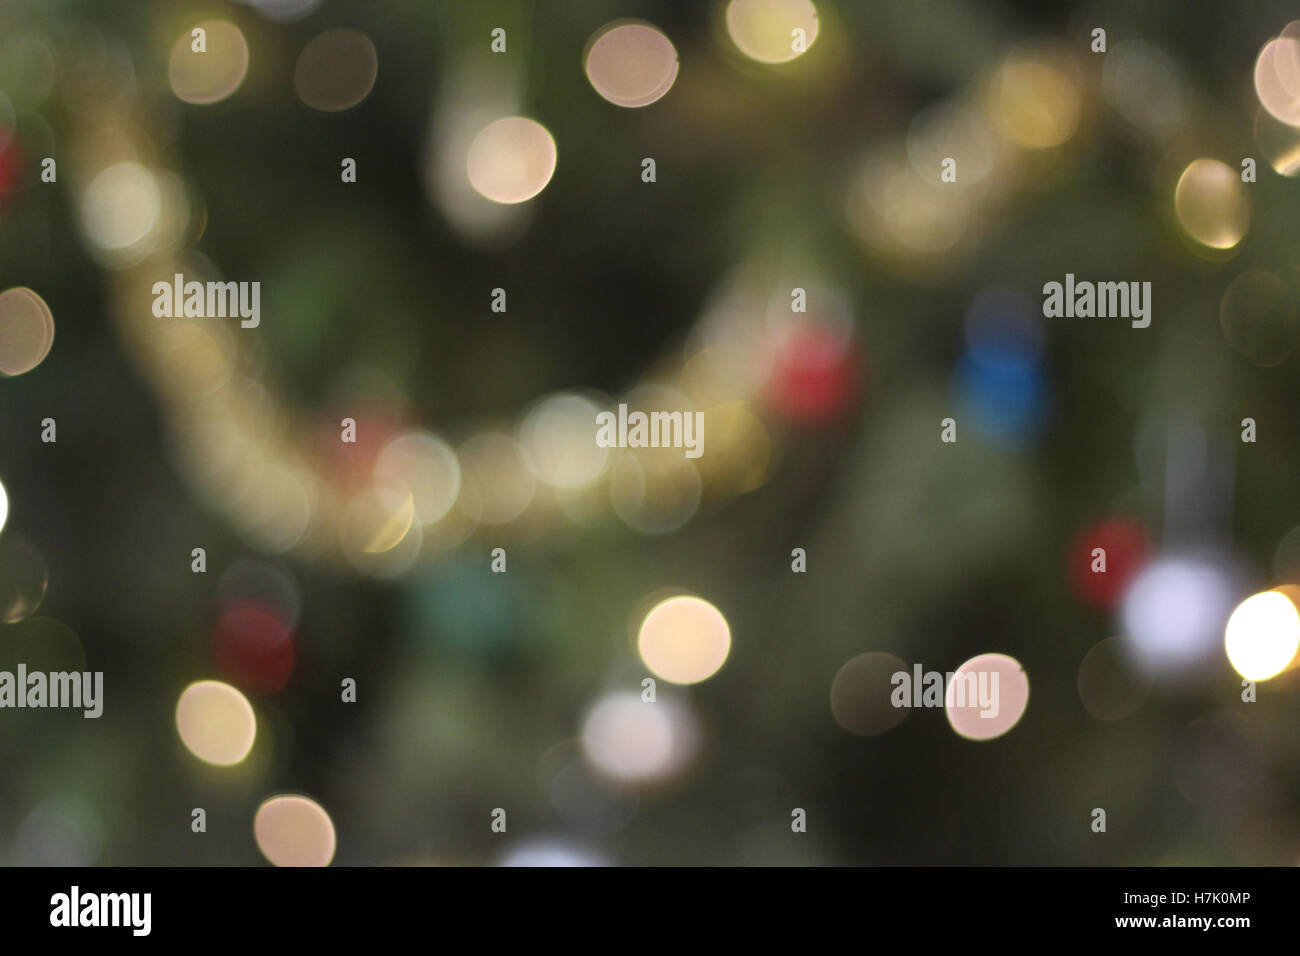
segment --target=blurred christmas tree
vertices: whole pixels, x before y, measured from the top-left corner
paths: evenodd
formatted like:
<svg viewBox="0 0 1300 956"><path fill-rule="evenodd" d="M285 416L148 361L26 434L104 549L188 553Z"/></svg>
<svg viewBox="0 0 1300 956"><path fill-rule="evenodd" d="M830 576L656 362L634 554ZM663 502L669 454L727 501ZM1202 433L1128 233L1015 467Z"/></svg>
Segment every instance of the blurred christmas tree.
<svg viewBox="0 0 1300 956"><path fill-rule="evenodd" d="M336 863L1293 863L1300 859L1296 672L1260 681L1252 703L1223 651L1228 614L1249 594L1300 582L1295 359L1300 43L1285 4L1022 4L742 0L701 4L249 0L243 3L14 3L0 10L0 286L38 293L0 299L0 479L7 503L0 532L0 665L104 671L105 713L0 711L0 859L7 863L245 864L277 858L277 818L258 809L277 790L310 794L337 833ZM1024 667L1030 699L983 743L941 713L888 706L894 669L948 672L989 651ZM593 447L594 412L622 404L703 412L704 456ZM261 283L261 323L155 317L150 289L174 277ZM1043 287L1067 279L1151 283L1149 328L1122 317L1044 318ZM206 809L206 837L189 829L194 807Z"/></svg>

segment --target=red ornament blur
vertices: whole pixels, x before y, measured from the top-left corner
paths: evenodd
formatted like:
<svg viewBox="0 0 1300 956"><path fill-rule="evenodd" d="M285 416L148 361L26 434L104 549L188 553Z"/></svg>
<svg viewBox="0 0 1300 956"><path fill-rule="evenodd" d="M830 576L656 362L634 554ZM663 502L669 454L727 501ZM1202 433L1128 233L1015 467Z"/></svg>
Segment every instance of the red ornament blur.
<svg viewBox="0 0 1300 956"><path fill-rule="evenodd" d="M1106 608L1114 607L1133 578L1145 563L1150 549L1149 539L1140 525L1127 519L1111 518L1096 523L1083 530L1072 544L1069 559L1069 573L1071 588L1079 599L1094 606ZM1094 565L1101 566L1095 548L1104 551L1105 571L1094 570Z"/></svg>

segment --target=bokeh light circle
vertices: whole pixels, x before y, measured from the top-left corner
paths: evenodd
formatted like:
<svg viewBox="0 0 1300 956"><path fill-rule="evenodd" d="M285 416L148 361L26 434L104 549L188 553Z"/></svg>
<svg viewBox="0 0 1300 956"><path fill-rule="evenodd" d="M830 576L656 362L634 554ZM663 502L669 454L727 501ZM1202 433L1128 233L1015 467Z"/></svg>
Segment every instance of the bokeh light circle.
<svg viewBox="0 0 1300 956"><path fill-rule="evenodd" d="M858 390L861 372L851 338L842 334L833 323L812 319L792 324L775 337L770 374L764 389L765 398L782 417L797 424L818 423L833 419L850 408Z"/></svg>
<svg viewBox="0 0 1300 956"><path fill-rule="evenodd" d="M513 204L527 201L541 192L551 180L557 164L557 152L554 139L546 128L536 121L521 116L510 116L489 123L475 136L469 147L467 158L467 170L470 183L479 194L492 201L503 204Z"/></svg>
<svg viewBox="0 0 1300 956"><path fill-rule="evenodd" d="M665 777L682 767L695 751L697 733L689 716L677 702L661 699L646 703L637 692L627 691L606 696L597 702L583 720L581 735L583 751L588 761L596 770L618 780L641 783Z"/></svg>
<svg viewBox="0 0 1300 956"><path fill-rule="evenodd" d="M1104 59L1102 88L1106 98L1131 125L1148 135L1161 136L1171 133L1183 123L1188 113L1188 95L1184 78L1176 62L1159 48L1140 40L1125 40L1116 44Z"/></svg>
<svg viewBox="0 0 1300 956"><path fill-rule="evenodd" d="M465 474L477 496L477 517L486 525L504 525L523 515L535 498L537 483L533 464L522 444L509 434L487 431L473 436L460 446L457 452Z"/></svg>
<svg viewBox="0 0 1300 956"><path fill-rule="evenodd" d="M1233 248L1243 239L1250 225L1250 205L1238 171L1218 160L1200 157L1184 169L1175 188L1175 209L1179 223L1192 239L1210 248L1222 250Z"/></svg>
<svg viewBox="0 0 1300 956"><path fill-rule="evenodd" d="M1078 128L1081 106L1079 89L1074 80L1059 67L1037 58L1009 59L1000 67L994 79L990 97L990 109L1004 135L1018 145L1027 149L1046 149L1059 146L1071 139Z"/></svg>
<svg viewBox="0 0 1300 956"><path fill-rule="evenodd" d="M1300 176L1300 127L1290 125L1279 121L1262 109L1257 111L1254 124L1254 136L1266 162L1280 175L1292 178Z"/></svg>
<svg viewBox="0 0 1300 956"><path fill-rule="evenodd" d="M376 459L373 470L376 481L391 487L404 487L410 492L416 520L426 526L440 521L455 504L461 485L461 469L456 454L444 440L430 433L414 431L401 434L386 445Z"/></svg>
<svg viewBox="0 0 1300 956"><path fill-rule="evenodd" d="M1219 646L1224 626L1234 604L1235 584L1228 572L1212 559L1197 555L1171 555L1154 559L1138 573L1122 598L1121 607L1124 646L1132 659L1147 672L1158 676L1175 677L1201 670L1213 660Z"/></svg>
<svg viewBox="0 0 1300 956"><path fill-rule="evenodd" d="M596 851L562 838L541 837L524 840L504 853L499 862L502 867L548 868L588 867L603 867L611 865L610 861Z"/></svg>
<svg viewBox="0 0 1300 956"><path fill-rule="evenodd" d="M192 48L193 38L190 29L186 30L177 38L171 52L169 63L169 80L172 91L182 101L196 105L208 105L222 101L235 93L245 79L250 61L249 50L243 34L236 26L226 21L209 21L195 25L205 30L205 52L197 52Z"/></svg>
<svg viewBox="0 0 1300 956"><path fill-rule="evenodd" d="M830 695L830 707L836 722L847 731L862 736L869 736L881 734L900 724L908 715L909 709L905 707L894 707L891 700L894 689L892 681L894 675L908 670L904 661L894 655L882 652L871 652L858 655L848 661L839 669L832 683Z"/></svg>
<svg viewBox="0 0 1300 956"><path fill-rule="evenodd" d="M15 287L0 293L0 375L15 376L32 370L42 362L51 350L55 331L52 313L45 301L33 290L23 287Z"/></svg>
<svg viewBox="0 0 1300 956"><path fill-rule="evenodd" d="M793 60L811 48L819 32L818 12L811 0L730 0L725 13L727 31L735 46L748 57L761 63L776 64ZM803 30L803 48L799 49L796 44L796 30Z"/></svg>
<svg viewBox="0 0 1300 956"><path fill-rule="evenodd" d="M321 4L323 0L241 0L248 3L269 19L279 22L291 22L302 18L313 12Z"/></svg>
<svg viewBox="0 0 1300 956"><path fill-rule="evenodd" d="M1225 631L1225 650L1230 663L1243 678L1259 681L1267 680L1288 669L1300 648L1300 614L1290 599L1280 591L1268 591L1251 596L1239 604L1228 619Z"/></svg>
<svg viewBox="0 0 1300 956"><path fill-rule="evenodd" d="M271 797L261 804L254 817L254 836L259 849L269 862L279 867L328 867L334 856L337 842L334 825L329 815L317 802L306 796L291 794Z"/></svg>
<svg viewBox="0 0 1300 956"><path fill-rule="evenodd" d="M638 649L643 661L656 676L677 684L694 684L708 679L722 667L730 653L731 641L730 627L722 613L708 601L698 597L682 595L663 600L648 612L641 624L638 636Z"/></svg>
<svg viewBox="0 0 1300 956"><path fill-rule="evenodd" d="M295 90L304 104L320 112L340 112L358 105L369 95L376 81L378 70L378 54L372 41L363 33L350 29L332 29L319 34L304 47L297 60L294 75Z"/></svg>
<svg viewBox="0 0 1300 956"><path fill-rule="evenodd" d="M1283 35L1266 43L1257 57L1254 73L1254 86L1261 106L1278 120L1293 126L1300 126L1300 39L1294 36Z"/></svg>
<svg viewBox="0 0 1300 956"><path fill-rule="evenodd" d="M671 41L659 30L648 23L634 22L618 22L601 28L590 41L585 60L585 70L588 80L599 95L614 105L630 108L644 107L658 101L671 89L678 72L678 57Z"/></svg>
<svg viewBox="0 0 1300 956"><path fill-rule="evenodd" d="M533 461L538 478L546 484L556 488L575 489L591 485L605 471L610 455L609 449L597 445L593 439L595 421L600 410L594 402L580 395L562 393L543 399L527 413L520 429L520 440Z"/></svg>
<svg viewBox="0 0 1300 956"><path fill-rule="evenodd" d="M202 761L219 766L231 766L243 760L251 750L256 736L256 719L252 706L244 695L231 685L216 680L202 680L189 685L181 694L176 707L175 718L178 732L187 749Z"/></svg>
<svg viewBox="0 0 1300 956"><path fill-rule="evenodd" d="M1012 657L998 653L987 653L972 658L958 667L947 687L945 695L945 710L949 723L958 735L973 740L989 740L1004 735L1018 723L1027 708L1029 696L1028 679L1021 664ZM986 709L979 700L981 686L987 690L992 702Z"/></svg>
<svg viewBox="0 0 1300 956"><path fill-rule="evenodd" d="M158 179L148 168L134 161L126 161L109 166L94 177L86 189L82 201L82 223L88 240L97 251L117 261L128 255L133 260L141 257L152 249L163 210L163 194Z"/></svg>

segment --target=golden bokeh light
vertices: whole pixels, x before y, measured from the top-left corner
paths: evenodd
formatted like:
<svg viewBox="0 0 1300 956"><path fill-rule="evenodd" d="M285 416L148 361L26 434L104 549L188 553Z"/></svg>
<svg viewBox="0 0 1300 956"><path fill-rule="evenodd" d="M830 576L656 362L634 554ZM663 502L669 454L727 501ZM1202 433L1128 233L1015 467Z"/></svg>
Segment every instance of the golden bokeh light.
<svg viewBox="0 0 1300 956"><path fill-rule="evenodd" d="M1074 80L1060 68L1037 58L1013 58L1004 63L994 77L989 103L990 111L1004 134L1013 142L1028 149L1044 149L1058 146L1068 141L1077 130L1080 114L1080 93Z"/></svg>
<svg viewBox="0 0 1300 956"><path fill-rule="evenodd" d="M111 165L96 175L85 190L81 208L83 229L92 248L107 264L134 264L154 250L163 213L163 194L158 179L151 170L133 160Z"/></svg>
<svg viewBox="0 0 1300 956"><path fill-rule="evenodd" d="M193 49L194 40L190 29L185 30L174 43L169 60L169 80L172 91L182 101L196 105L206 105L220 102L235 93L245 79L250 61L249 50L243 34L235 25L227 21L208 21L195 25L205 31L205 50L200 52Z"/></svg>
<svg viewBox="0 0 1300 956"><path fill-rule="evenodd" d="M262 552L274 554L288 552L307 534L313 515L312 496L307 484L313 479L310 473L299 468L289 467L268 455L263 447L257 461L249 463L244 479L228 490L228 504L237 529Z"/></svg>
<svg viewBox="0 0 1300 956"><path fill-rule="evenodd" d="M759 488L766 480L772 455L772 442L761 418L750 402L732 401L713 406L704 411L702 433L708 435L709 452L695 463L711 496L730 496L746 494Z"/></svg>
<svg viewBox="0 0 1300 956"><path fill-rule="evenodd" d="M537 485L534 467L530 458L520 443L510 436L499 432L484 432L474 436L461 445L458 452L466 480L466 491L473 491L475 516L486 525L502 525L513 521L525 512L534 499Z"/></svg>
<svg viewBox="0 0 1300 956"><path fill-rule="evenodd" d="M390 487L401 486L410 492L416 520L427 526L439 522L454 505L459 494L461 479L460 465L455 453L447 443L437 436L426 432L413 431L402 434L387 444L376 459L373 471L376 481Z"/></svg>
<svg viewBox="0 0 1300 956"><path fill-rule="evenodd" d="M236 354L232 333L228 326L197 320L178 319L160 322L156 334L159 374L169 385L173 393L195 400L211 395L229 382L234 371Z"/></svg>
<svg viewBox="0 0 1300 956"><path fill-rule="evenodd" d="M546 397L528 412L520 428L520 439L534 463L538 478L547 485L557 488L574 489L585 487L593 483L604 473L610 457L610 450L597 445L594 439L596 418L600 410L593 401L577 394L564 393Z"/></svg>
<svg viewBox="0 0 1300 956"><path fill-rule="evenodd" d="M349 503L350 519L349 523L360 531L358 542L360 549L368 554L379 554L394 549L410 531L415 516L414 499L408 489L377 484L355 496Z"/></svg>
<svg viewBox="0 0 1300 956"><path fill-rule="evenodd" d="M746 56L760 63L775 64L787 62L800 56L812 46L817 37L820 25L817 10L811 0L730 0L725 13L727 31L733 43Z"/></svg>
<svg viewBox="0 0 1300 956"><path fill-rule="evenodd" d="M551 180L557 164L557 153L554 139L546 128L536 121L521 116L510 116L488 123L474 138L469 147L466 164L469 181L477 192L491 201L503 204L513 204L527 201L541 192Z"/></svg>
<svg viewBox="0 0 1300 956"><path fill-rule="evenodd" d="M423 543L422 525L415 520L414 495L402 484L388 485L380 482L363 489L349 497L345 503L339 528L340 545L347 559L361 572L378 577L393 577L406 571L417 558Z"/></svg>
<svg viewBox="0 0 1300 956"><path fill-rule="evenodd" d="M610 503L620 520L630 528L644 534L667 534L680 528L699 511L703 493L703 480L697 464L709 455L709 436L702 428L697 435L694 429L696 411L688 397L677 388L662 384L643 384L631 390L619 404L627 404L629 414L639 411L648 417L658 412L681 413L681 430L672 440L680 439L683 446L687 443L686 423L690 422L695 457L688 457L686 447L626 447L614 452L609 474L608 489Z"/></svg>
<svg viewBox="0 0 1300 956"><path fill-rule="evenodd" d="M648 23L625 21L606 25L597 32L589 43L585 59L585 71L589 81L598 94L611 103L628 108L644 107L658 101L671 89L679 71L677 53L671 42L661 31Z"/></svg>
<svg viewBox="0 0 1300 956"><path fill-rule="evenodd" d="M478 529L480 509L477 500L477 490L472 487L472 481L461 481L459 494L454 505L439 522L428 527L424 534L424 540L431 548L444 551L455 549L469 539Z"/></svg>
<svg viewBox="0 0 1300 956"><path fill-rule="evenodd" d="M340 112L358 105L369 95L376 81L378 70L378 54L373 42L363 33L350 29L332 29L319 34L304 47L297 60L294 75L295 90L304 104L320 112Z"/></svg>
<svg viewBox="0 0 1300 956"><path fill-rule="evenodd" d="M643 661L656 676L677 684L694 684L708 679L722 667L729 655L731 644L730 628L723 614L708 601L698 597L681 595L657 603L646 615L638 632L638 650Z"/></svg>
<svg viewBox="0 0 1300 956"><path fill-rule="evenodd" d="M1225 651L1232 666L1243 678L1256 681L1268 680L1293 666L1300 646L1300 614L1291 600L1284 594L1276 590L1256 594L1241 602L1229 617L1225 631Z"/></svg>
<svg viewBox="0 0 1300 956"><path fill-rule="evenodd" d="M705 407L743 399L758 393L770 374L771 358L761 344L745 342L741 344L706 344L688 358L680 376L680 383L683 391L695 407Z"/></svg>
<svg viewBox="0 0 1300 956"><path fill-rule="evenodd" d="M922 177L930 178L933 171L940 168L942 161L949 157L960 157L960 176L954 184L961 188L980 182L990 175L1007 150L1001 140L994 136L984 115L961 102L941 101L920 111L910 124L906 139L907 152L913 170Z"/></svg>
<svg viewBox="0 0 1300 956"><path fill-rule="evenodd" d="M256 737L257 725L253 708L244 694L229 684L214 680L202 680L189 685L181 694L176 707L175 717L178 733L188 750L202 761L219 766L230 766L241 762L251 750Z"/></svg>
<svg viewBox="0 0 1300 956"><path fill-rule="evenodd" d="M1243 239L1249 227L1251 215L1250 204L1238 171L1219 160L1200 158L1189 164L1180 176L1175 189L1175 209L1179 223L1192 239L1210 248L1223 250L1233 248Z"/></svg>
<svg viewBox="0 0 1300 956"><path fill-rule="evenodd" d="M880 252L904 255L915 254L928 255L952 248L964 238L972 212L970 190L946 191L936 177L921 177L906 156L879 146L867 156L852 184L848 209L850 224L860 239Z"/></svg>
<svg viewBox="0 0 1300 956"><path fill-rule="evenodd" d="M315 801L306 796L289 794L271 797L264 801L256 812L253 826L255 839L259 849L269 862L278 867L327 867L333 859L337 845L335 829L329 814Z"/></svg>
<svg viewBox="0 0 1300 956"><path fill-rule="evenodd" d="M45 358L52 347L55 329L52 313L45 301L31 289L17 286L0 293L0 375L9 376L21 375L37 367Z"/></svg>

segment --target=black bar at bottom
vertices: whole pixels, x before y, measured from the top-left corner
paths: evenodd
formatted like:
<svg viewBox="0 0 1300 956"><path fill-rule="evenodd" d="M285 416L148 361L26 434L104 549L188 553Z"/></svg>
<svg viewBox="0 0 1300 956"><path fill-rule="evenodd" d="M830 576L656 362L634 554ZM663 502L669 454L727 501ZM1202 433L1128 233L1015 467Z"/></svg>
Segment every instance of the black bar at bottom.
<svg viewBox="0 0 1300 956"><path fill-rule="evenodd" d="M1022 930L1039 940L1105 937L1148 941L1195 935L1229 945L1259 930L1279 934L1292 926L1300 873L1294 868L1010 868L656 869L564 870L415 868L299 870L253 869L0 869L0 907L6 940L78 936L79 942L106 940L224 943L371 941L417 933L432 943L449 943L462 932L489 944L514 935L539 943L556 932L575 941L594 933L613 946L619 939L762 938L775 931L802 934L811 939L846 932L867 946L885 935L912 935L927 942L970 941L973 930L995 938Z"/></svg>

